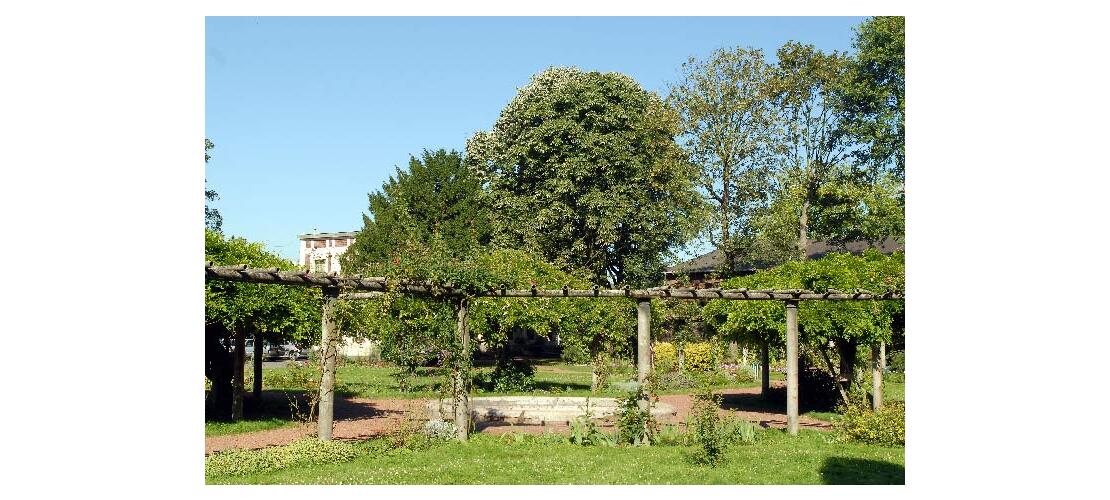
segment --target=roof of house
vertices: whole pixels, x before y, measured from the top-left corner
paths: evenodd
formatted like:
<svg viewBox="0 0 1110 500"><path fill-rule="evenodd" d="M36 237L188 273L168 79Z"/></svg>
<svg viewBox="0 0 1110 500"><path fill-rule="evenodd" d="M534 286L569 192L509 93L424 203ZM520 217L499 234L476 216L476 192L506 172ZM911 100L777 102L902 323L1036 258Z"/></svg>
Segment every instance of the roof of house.
<svg viewBox="0 0 1110 500"><path fill-rule="evenodd" d="M338 239L353 238L357 236L358 232L354 231L355 232L332 232L300 234L297 238L301 240L312 239Z"/></svg>
<svg viewBox="0 0 1110 500"><path fill-rule="evenodd" d="M880 241L872 243L866 240L858 240L840 243L836 243L824 241L812 241L807 248L807 259L816 259L833 252L847 252L857 255L862 254L867 248L875 248L886 255L899 251L904 251L904 243L893 237L888 237ZM666 268L665 273L686 273L711 272L720 268L725 263L724 253L718 249Z"/></svg>

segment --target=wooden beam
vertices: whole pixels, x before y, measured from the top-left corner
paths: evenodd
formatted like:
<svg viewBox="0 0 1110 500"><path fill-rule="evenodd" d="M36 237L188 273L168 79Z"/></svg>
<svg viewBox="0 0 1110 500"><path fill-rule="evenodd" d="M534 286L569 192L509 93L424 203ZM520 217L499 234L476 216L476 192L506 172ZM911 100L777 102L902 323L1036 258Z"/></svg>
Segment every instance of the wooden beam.
<svg viewBox="0 0 1110 500"><path fill-rule="evenodd" d="M786 343L787 371L787 409L788 431L791 436L797 435L799 423L799 390L798 386L799 366L798 361L799 345L797 306L797 300L787 300L785 304L787 335Z"/></svg>
<svg viewBox="0 0 1110 500"><path fill-rule="evenodd" d="M324 441L331 440L333 431L334 401L335 371L336 366L338 341L334 318L335 308L339 293L339 288L330 287L324 289L324 301L322 313L320 354L321 353L321 367L322 373L320 385L317 435L319 439Z"/></svg>

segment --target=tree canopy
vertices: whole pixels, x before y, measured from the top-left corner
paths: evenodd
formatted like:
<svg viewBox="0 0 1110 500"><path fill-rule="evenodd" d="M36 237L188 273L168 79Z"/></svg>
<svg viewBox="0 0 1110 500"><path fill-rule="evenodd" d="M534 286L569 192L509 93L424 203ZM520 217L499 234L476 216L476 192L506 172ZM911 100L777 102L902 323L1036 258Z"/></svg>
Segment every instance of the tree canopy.
<svg viewBox="0 0 1110 500"><path fill-rule="evenodd" d="M207 281L205 285L205 323L218 323L231 332L262 333L275 340L310 341L319 335L320 321L320 291L314 288L308 288L222 281ZM206 228L205 239L205 259L217 265L246 264L253 267L276 267L283 270L297 270L295 264L266 251L260 243L252 243L242 238L234 237L225 238L221 233Z"/></svg>
<svg viewBox="0 0 1110 500"><path fill-rule="evenodd" d="M209 207L207 203L218 200L219 196L217 191L205 188L205 225L208 230L221 231L222 221L222 216L217 209ZM215 146L209 139L205 138L205 153L204 157L206 165L211 157L207 152Z"/></svg>
<svg viewBox="0 0 1110 500"><path fill-rule="evenodd" d="M343 269L359 270L374 262L380 263L389 260L398 250L397 243L407 241L429 244L434 237L439 239L448 255L464 255L474 246L488 243L490 236L489 214L485 207L481 186L476 176L463 166L462 156L457 152L440 149L433 152L425 150L420 158L411 157L407 170L398 169L379 190L369 194L369 214L363 214L364 226L344 256Z"/></svg>
<svg viewBox="0 0 1110 500"><path fill-rule="evenodd" d="M480 173L488 191L494 216L494 238L501 246L528 250L564 269L585 269L591 273L591 281L600 284L644 284L654 281L662 268L662 258L673 246L683 243L700 228L701 202L695 188L697 173L673 139L679 132L677 116L655 94L645 91L632 78L616 73L585 72L575 68L551 68L532 77L505 108L490 131L478 133L467 142L467 163Z"/></svg>

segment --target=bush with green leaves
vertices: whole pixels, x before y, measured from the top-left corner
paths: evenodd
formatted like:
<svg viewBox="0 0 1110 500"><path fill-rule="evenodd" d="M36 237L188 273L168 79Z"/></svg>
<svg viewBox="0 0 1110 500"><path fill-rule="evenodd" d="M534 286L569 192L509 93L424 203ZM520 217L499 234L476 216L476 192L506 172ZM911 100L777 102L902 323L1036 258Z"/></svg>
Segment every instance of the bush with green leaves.
<svg viewBox="0 0 1110 500"><path fill-rule="evenodd" d="M691 456L693 462L700 465L716 466L721 462L726 445L720 430L721 419L717 411L721 404L721 395L715 395L710 389L706 388L695 396L688 423L687 428L691 434L695 448Z"/></svg>
<svg viewBox="0 0 1110 500"><path fill-rule="evenodd" d="M897 372L905 372L905 355L904 351L893 351L888 354L887 359L887 366L890 371Z"/></svg>
<svg viewBox="0 0 1110 500"><path fill-rule="evenodd" d="M582 446L616 446L616 441L615 437L600 430L597 425L595 418L596 416L589 407L589 400L587 399L587 409L584 414L578 416L575 420L571 422L571 435L568 441L572 444Z"/></svg>
<svg viewBox="0 0 1110 500"><path fill-rule="evenodd" d="M442 420L430 420L424 424L424 433L432 438L445 441L451 440L456 438L458 433L458 429L454 423Z"/></svg>
<svg viewBox="0 0 1110 500"><path fill-rule="evenodd" d="M889 446L905 446L905 404L898 401L885 402L882 408L877 411L872 410L865 402L860 401L842 407L842 416L836 424L836 431L840 439Z"/></svg>
<svg viewBox="0 0 1110 500"><path fill-rule="evenodd" d="M478 384L483 390L500 393L507 392L529 392L535 388L535 369L527 361L510 358L499 359L493 370L478 378Z"/></svg>
<svg viewBox="0 0 1110 500"><path fill-rule="evenodd" d="M650 412L651 402L641 386L637 391L631 393L625 398L619 401L616 413L617 419L617 439L618 443L638 446L651 444L657 434L659 425ZM647 403L641 407L642 401Z"/></svg>
<svg viewBox="0 0 1110 500"><path fill-rule="evenodd" d="M673 343L669 342L656 342L652 347L654 367L658 372L670 372L676 369L677 365L677 351Z"/></svg>
<svg viewBox="0 0 1110 500"><path fill-rule="evenodd" d="M240 475L272 471L294 466L332 464L350 461L359 455L358 450L351 444L339 441L323 441L313 438L306 438L287 445L255 450L231 450L212 454L205 458L205 476L219 476Z"/></svg>
<svg viewBox="0 0 1110 500"><path fill-rule="evenodd" d="M717 369L718 359L718 350L714 344L710 342L695 342L693 343L687 343L683 346L684 358L684 369L689 372L701 374L707 374Z"/></svg>
<svg viewBox="0 0 1110 500"><path fill-rule="evenodd" d="M718 432L720 433L722 443L727 447L736 444L749 444L754 442L756 437L756 425L747 419L733 416L729 416L720 420Z"/></svg>

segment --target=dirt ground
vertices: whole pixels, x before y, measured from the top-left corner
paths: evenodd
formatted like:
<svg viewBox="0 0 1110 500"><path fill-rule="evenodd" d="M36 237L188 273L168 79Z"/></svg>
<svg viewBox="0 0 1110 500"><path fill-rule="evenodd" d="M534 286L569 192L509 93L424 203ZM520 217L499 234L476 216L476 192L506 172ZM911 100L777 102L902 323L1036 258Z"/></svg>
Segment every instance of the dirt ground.
<svg viewBox="0 0 1110 500"><path fill-rule="evenodd" d="M335 404L335 424L333 435L338 440L360 440L387 433L406 425L421 425L425 417L425 399L387 399L337 398ZM787 425L784 409L763 401L758 387L718 391L724 397L720 414L741 416L763 427L783 428ZM314 424L205 438L205 454L234 448L255 449L290 443L315 431ZM488 434L502 434L512 432L540 434L548 431L562 433L570 432L566 424L528 425L511 425L506 423L478 424L477 431ZM664 423L685 423L693 402L692 395L667 395L659 397L659 401L674 406L676 414L659 420ZM799 422L802 428L825 430L831 429L831 424L801 416ZM602 428L611 426L611 422L602 422Z"/></svg>

